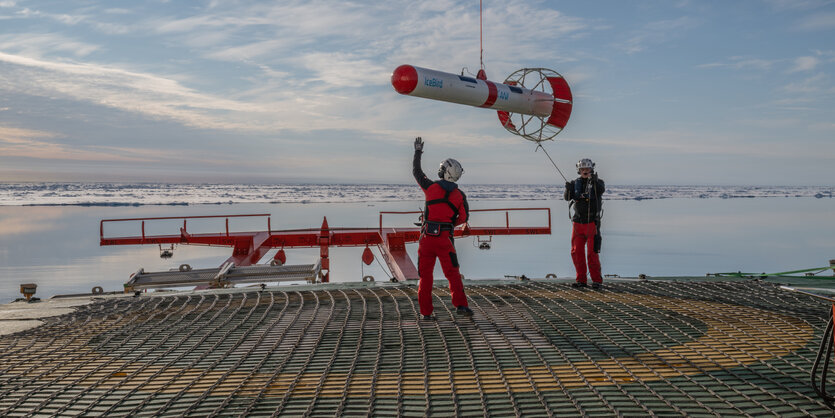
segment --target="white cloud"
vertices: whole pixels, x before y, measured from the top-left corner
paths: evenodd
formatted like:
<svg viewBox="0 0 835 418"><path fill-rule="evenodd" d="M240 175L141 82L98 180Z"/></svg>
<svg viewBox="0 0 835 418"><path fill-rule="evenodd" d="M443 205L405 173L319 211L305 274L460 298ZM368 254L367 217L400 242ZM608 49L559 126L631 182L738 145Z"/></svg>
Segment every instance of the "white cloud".
<svg viewBox="0 0 835 418"><path fill-rule="evenodd" d="M235 114L251 113L256 115L273 113L267 104L256 104L237 101L200 93L185 87L176 81L168 78L100 65L54 62L8 54L0 52L0 65L4 64L4 78L0 78L0 88L8 91L48 97L58 96L156 117L177 120L187 125L207 128L253 130L264 129L266 124L273 128L281 127L264 116L253 125L246 120L236 118Z"/></svg>
<svg viewBox="0 0 835 418"><path fill-rule="evenodd" d="M383 85L389 83L389 77L392 70L369 60L357 57L351 54L341 53L312 53L300 56L299 61L312 74L311 81L319 80L334 86L349 86L356 87L366 85Z"/></svg>
<svg viewBox="0 0 835 418"><path fill-rule="evenodd" d="M809 31L827 30L835 28L835 13L831 12L827 13L816 13L807 17L800 21L798 25L799 29Z"/></svg>
<svg viewBox="0 0 835 418"><path fill-rule="evenodd" d="M765 0L765 2L771 5L774 9L779 11L792 10L809 10L818 8L835 3L833 0Z"/></svg>
<svg viewBox="0 0 835 418"><path fill-rule="evenodd" d="M790 94L809 94L832 93L833 89L829 76L823 73L819 73L817 74L798 81L789 83L782 87L783 91Z"/></svg>
<svg viewBox="0 0 835 418"><path fill-rule="evenodd" d="M683 31L689 30L698 26L700 22L694 18L685 16L674 19L663 20L647 23L643 28L626 35L624 40L615 43L615 47L628 54L632 54L644 51L651 45L664 43L680 34Z"/></svg>
<svg viewBox="0 0 835 418"><path fill-rule="evenodd" d="M592 138L584 137L562 138L559 142L566 142L597 145L609 147L614 147L634 153L642 153L652 150L677 156L702 154L703 155L738 156L748 159L761 158L786 158L815 156L817 151L799 148L792 142L769 143L767 147L763 145L760 138L749 134L690 132L673 130L643 132L640 139L634 139L625 133L623 137L603 138Z"/></svg>
<svg viewBox="0 0 835 418"><path fill-rule="evenodd" d="M23 33L17 33L13 35L4 35L0 36L0 51L10 52L31 57L43 57L53 55L57 55L70 54L76 57L85 57L99 50L99 46L67 38L67 37L55 34Z"/></svg>
<svg viewBox="0 0 835 418"><path fill-rule="evenodd" d="M778 62L778 60L768 60L741 56L729 57L729 62L717 62L698 65L697 68L728 68L738 70L753 70L766 71L771 69L774 64Z"/></svg>
<svg viewBox="0 0 835 418"><path fill-rule="evenodd" d="M820 61L817 57L809 56L795 58L793 67L789 71L790 73L815 70Z"/></svg>

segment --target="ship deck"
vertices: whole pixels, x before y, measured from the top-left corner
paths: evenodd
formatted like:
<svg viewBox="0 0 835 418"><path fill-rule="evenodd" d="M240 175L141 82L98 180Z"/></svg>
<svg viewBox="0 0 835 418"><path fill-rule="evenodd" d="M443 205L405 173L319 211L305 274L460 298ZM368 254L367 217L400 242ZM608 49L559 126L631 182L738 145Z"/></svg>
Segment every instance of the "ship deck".
<svg viewBox="0 0 835 418"><path fill-rule="evenodd" d="M602 291L573 289L566 280L464 281L474 317L457 317L452 309L447 288L434 288L436 321L418 320L417 289L413 283L358 283L145 294L138 297L106 297L75 309L72 313L46 319L44 325L0 338L0 416L42 415L266 415L537 416L764 415L787 416L833 415L811 388L809 376L830 311L828 303L796 292L781 290L777 283L757 280L702 280L609 280Z"/></svg>

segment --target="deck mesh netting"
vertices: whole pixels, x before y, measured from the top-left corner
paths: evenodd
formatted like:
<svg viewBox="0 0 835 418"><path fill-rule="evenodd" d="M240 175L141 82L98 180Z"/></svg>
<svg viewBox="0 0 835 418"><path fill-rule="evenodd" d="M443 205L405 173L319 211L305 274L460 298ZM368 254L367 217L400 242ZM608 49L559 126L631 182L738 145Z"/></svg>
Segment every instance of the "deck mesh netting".
<svg viewBox="0 0 835 418"><path fill-rule="evenodd" d="M529 281L512 284L466 284L473 317L456 316L446 289L435 287L435 321L418 320L416 287L407 285L347 286L329 285L317 290L211 292L104 299L31 330L0 338L0 415L283 415L530 416L567 415L756 415L803 416L832 414L812 391L809 375L830 308L826 303L761 282L667 282L651 281L607 283L603 291L579 290L557 281Z"/></svg>

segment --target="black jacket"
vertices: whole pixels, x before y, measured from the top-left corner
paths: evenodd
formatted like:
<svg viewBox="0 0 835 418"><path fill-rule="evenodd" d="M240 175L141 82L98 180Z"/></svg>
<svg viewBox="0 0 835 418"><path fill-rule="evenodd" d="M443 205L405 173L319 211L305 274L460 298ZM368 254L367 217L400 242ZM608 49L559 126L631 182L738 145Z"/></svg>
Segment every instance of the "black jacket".
<svg viewBox="0 0 835 418"><path fill-rule="evenodd" d="M605 186L604 181L598 178L594 173L590 181L579 177L572 182L567 182L563 198L567 201L574 201L574 214L572 218L572 222L583 223L588 223L595 222L602 206L601 197L605 190Z"/></svg>

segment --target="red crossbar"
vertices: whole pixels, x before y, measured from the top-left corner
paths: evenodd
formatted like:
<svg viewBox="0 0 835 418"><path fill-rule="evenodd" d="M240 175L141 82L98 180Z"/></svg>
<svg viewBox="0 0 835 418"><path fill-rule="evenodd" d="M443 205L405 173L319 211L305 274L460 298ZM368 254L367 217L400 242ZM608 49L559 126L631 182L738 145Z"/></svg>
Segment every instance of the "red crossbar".
<svg viewBox="0 0 835 418"><path fill-rule="evenodd" d="M402 227L383 227L383 215L417 215L419 211L398 212L384 211L379 214L379 224L377 228L330 228L325 218L321 228L296 229L273 231L270 222L271 214L220 215L200 216L110 219L102 220L100 224L100 245L181 244L234 247L233 254L227 261L243 266L255 264L272 248L320 248L323 259L323 270L327 270L328 246L342 247L379 246L391 269L399 280L414 279L417 273L405 250L404 244L417 242L420 237L420 228L416 226ZM502 208L498 209L474 209L469 212L505 212L505 224L500 226L479 226L454 229L455 237L470 236L516 235L546 235L551 233L551 218L550 208ZM541 211L547 215L547 226L523 227L511 227L510 212ZM229 232L229 218L267 217L267 231L253 232ZM218 233L188 233L187 228L187 219L225 218L225 231ZM179 234L155 235L145 235L145 221L171 220L182 219L183 223ZM141 222L141 236L104 237L104 223Z"/></svg>

